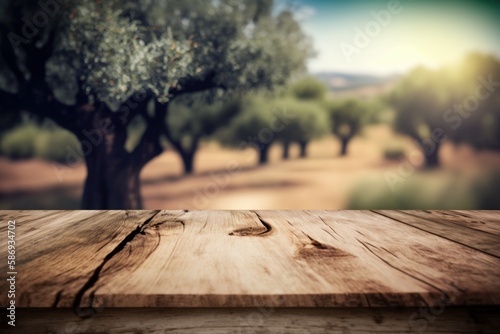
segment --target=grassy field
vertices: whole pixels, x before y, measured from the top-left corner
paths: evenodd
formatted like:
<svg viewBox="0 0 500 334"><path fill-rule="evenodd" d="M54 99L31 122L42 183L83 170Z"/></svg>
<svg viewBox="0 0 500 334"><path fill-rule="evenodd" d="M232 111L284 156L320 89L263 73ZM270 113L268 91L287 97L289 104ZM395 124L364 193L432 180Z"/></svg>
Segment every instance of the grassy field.
<svg viewBox="0 0 500 334"><path fill-rule="evenodd" d="M384 150L395 143L404 149L407 155L417 150L408 138L395 135L387 125L369 126L361 136L352 141L347 157L338 157L339 143L332 137L310 144L308 159L298 159L298 147L293 147L290 161L281 161L281 146L273 146L269 166L256 167L257 154L253 150L239 151L224 149L213 143L206 143L197 156L194 175L183 176L180 160L174 152L168 151L147 165L141 176L145 208L150 209L312 209L379 208L383 206L429 207L429 201L436 208L473 208L471 201L475 194L464 180L472 180L486 171L500 166L500 154L496 152L477 152L465 146L457 147L447 143L441 150L442 168L434 171L416 171L408 174L398 186L404 188L410 186L420 193L404 190L411 193L410 203L396 201L401 197L398 191L392 191L385 179L387 172L398 173L401 161L384 159ZM14 162L1 158L0 163L0 209L78 209L86 172L84 164L71 168L36 160ZM380 199L391 197L395 197L386 203ZM436 197L429 197L427 193L433 193ZM419 201L420 196L428 201Z"/></svg>

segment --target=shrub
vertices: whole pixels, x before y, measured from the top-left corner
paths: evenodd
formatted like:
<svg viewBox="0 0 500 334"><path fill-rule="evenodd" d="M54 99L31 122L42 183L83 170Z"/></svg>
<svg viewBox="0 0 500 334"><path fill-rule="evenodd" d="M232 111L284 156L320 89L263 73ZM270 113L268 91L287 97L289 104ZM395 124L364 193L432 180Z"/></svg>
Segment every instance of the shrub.
<svg viewBox="0 0 500 334"><path fill-rule="evenodd" d="M80 145L76 137L66 130L56 127L49 127L49 128L38 126L34 124L25 124L14 129L6 133L0 144L1 154L9 158L16 160L21 159L40 158L49 161L53 161L65 164L69 146L76 152L80 152Z"/></svg>
<svg viewBox="0 0 500 334"><path fill-rule="evenodd" d="M40 129L34 125L30 124L28 125L20 126L13 129L7 132L3 137L1 143L1 151L2 155L6 156L12 159L27 159L35 157L35 142L40 131Z"/></svg>
<svg viewBox="0 0 500 334"><path fill-rule="evenodd" d="M475 178L465 177L462 175L455 176L438 172L426 173L412 175L397 185L393 192L382 175L378 178L361 181L352 191L348 203L348 209L353 209L357 210L368 209L408 210L413 209L475 209L479 207L476 198L478 192L474 190Z"/></svg>
<svg viewBox="0 0 500 334"><path fill-rule="evenodd" d="M475 193L475 199L477 203L477 209L482 210L500 210L500 202L498 199L498 191L500 188L500 170L496 170L485 174L474 184L473 190Z"/></svg>
<svg viewBox="0 0 500 334"><path fill-rule="evenodd" d="M403 147L395 146L387 146L384 150L384 158L388 160L401 160L405 155L405 150Z"/></svg>
<svg viewBox="0 0 500 334"><path fill-rule="evenodd" d="M42 130L36 139L35 148L36 156L47 161L54 161L60 163L66 163L68 151L68 147L69 147L78 152L80 151L80 144L76 137L71 133L62 129L57 129L53 131Z"/></svg>

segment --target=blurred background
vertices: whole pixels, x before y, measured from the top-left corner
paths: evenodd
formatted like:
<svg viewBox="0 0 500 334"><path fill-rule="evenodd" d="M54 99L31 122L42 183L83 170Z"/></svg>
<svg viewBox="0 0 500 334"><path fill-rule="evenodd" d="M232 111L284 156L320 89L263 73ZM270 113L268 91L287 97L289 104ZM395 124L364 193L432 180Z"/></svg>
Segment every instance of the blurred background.
<svg viewBox="0 0 500 334"><path fill-rule="evenodd" d="M1 10L2 18L0 161L0 209L146 208L151 209L500 209L500 202L496 199L500 184L500 9L499 1L247 1L187 2L123 1L81 1L72 6L50 0L45 7L30 1L5 2ZM126 169L130 160L148 153L151 146L140 146L150 137L159 142L160 150L132 168L136 176L119 178L121 168ZM133 110L115 124L109 138L94 131L98 120L113 120L126 104ZM135 201L113 203L102 194L134 193ZM56 36L43 63L38 52L50 43L51 33ZM120 154L110 153L117 137L123 137ZM114 178L131 186L107 185L105 178ZM93 156L101 145L105 158ZM130 103L145 106L136 113ZM44 70L37 78L36 66Z"/></svg>

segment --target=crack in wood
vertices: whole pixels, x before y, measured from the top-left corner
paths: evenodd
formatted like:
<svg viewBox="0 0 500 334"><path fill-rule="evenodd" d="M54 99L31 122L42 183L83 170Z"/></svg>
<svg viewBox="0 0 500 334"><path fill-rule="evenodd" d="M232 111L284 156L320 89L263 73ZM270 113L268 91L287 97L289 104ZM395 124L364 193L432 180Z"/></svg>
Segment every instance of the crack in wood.
<svg viewBox="0 0 500 334"><path fill-rule="evenodd" d="M260 223L263 225L264 229L260 228L255 228L251 227L239 229L233 231L229 233L229 235L234 236L264 236L268 235L272 232L273 228L272 227L268 222L264 221L260 215L256 212L252 211L257 217Z"/></svg>
<svg viewBox="0 0 500 334"><path fill-rule="evenodd" d="M342 257L348 257L355 256L338 248L336 248L327 244L322 243L313 238L309 234L304 233L311 243L305 245L299 250L298 255L303 258L318 257L322 258L323 257L337 258Z"/></svg>
<svg viewBox="0 0 500 334"><path fill-rule="evenodd" d="M484 250L470 245L466 243L460 241L435 232L428 228L419 227L396 218L385 214L376 210L368 210L375 214L392 220L397 222L414 228L447 240L461 245L476 251L492 256L496 258L500 258L499 256L489 251ZM406 216L411 217L415 219L420 219L435 224L446 225L442 222L437 222L431 219L416 216L404 211L398 211ZM488 232L475 230L464 226L460 226L468 229L473 231L476 235L485 234L491 234ZM457 224L451 223L455 226ZM495 236L494 233L490 235Z"/></svg>
<svg viewBox="0 0 500 334"><path fill-rule="evenodd" d="M437 291L444 295L447 295L446 292L441 289L433 284L424 280L392 264L381 256L379 255L370 248L372 247L377 248L376 246L372 245L369 243L364 242L356 238L357 241L366 249L373 255L379 259L392 268L397 270L402 273L413 278L414 279L431 287Z"/></svg>
<svg viewBox="0 0 500 334"><path fill-rule="evenodd" d="M111 260L114 256L122 251L128 243L132 241L138 234L140 234L149 222L161 212L157 209L156 213L149 218L145 220L143 224L139 225L124 238L110 253L106 255L101 264L95 269L93 273L88 280L77 293L74 300L73 305L76 314L80 316L78 311L83 297L88 290L92 288L96 284L99 279L100 274L107 262ZM61 296L62 292L61 290L56 297L55 305L57 306L58 300ZM92 308L93 300L93 296L90 296L90 308Z"/></svg>
<svg viewBox="0 0 500 334"><path fill-rule="evenodd" d="M484 233L491 234L497 236L494 234L486 231L478 230L466 225L460 224L447 220L444 222L447 224L451 224L460 228L466 228L471 230L475 233ZM437 221L434 219L426 217L419 216L407 211L400 211L401 213L418 219L422 219L430 222L439 224L443 224L442 220ZM469 217L457 213L457 216L460 216L468 219L467 222L470 223L479 223L483 224L485 223L477 220L470 220ZM440 213L446 215L453 217L455 216L449 213Z"/></svg>
<svg viewBox="0 0 500 334"><path fill-rule="evenodd" d="M320 219L322 223L326 226L336 234L339 238L343 239L343 237L332 227L328 224L327 223L320 215L316 214L310 214L313 216ZM324 229L322 229L336 239L331 233L329 233Z"/></svg>

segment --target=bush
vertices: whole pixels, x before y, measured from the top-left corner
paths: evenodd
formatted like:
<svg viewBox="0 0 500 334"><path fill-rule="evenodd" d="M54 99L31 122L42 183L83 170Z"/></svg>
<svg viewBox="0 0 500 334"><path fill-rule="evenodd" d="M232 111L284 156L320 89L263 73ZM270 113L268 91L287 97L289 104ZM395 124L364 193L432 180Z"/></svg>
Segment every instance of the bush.
<svg viewBox="0 0 500 334"><path fill-rule="evenodd" d="M3 137L0 145L1 149L1 154L11 159L27 159L35 157L35 142L39 134L40 130L37 126L30 124L18 127L17 127L5 133Z"/></svg>
<svg viewBox="0 0 500 334"><path fill-rule="evenodd" d="M37 138L35 145L35 152L37 157L49 161L61 163L66 163L68 151L68 147L72 148L75 152L80 152L80 144L76 137L71 133L62 129L57 129L53 131L41 130Z"/></svg>
<svg viewBox="0 0 500 334"><path fill-rule="evenodd" d="M477 209L480 205L477 200L478 192L475 188L476 178L466 177L459 175L455 176L441 172L415 174L410 176L402 182L397 184L393 192L382 175L376 179L371 179L360 182L352 191L348 204L348 209L353 209L357 210L366 209L408 210L413 209L466 209Z"/></svg>
<svg viewBox="0 0 500 334"><path fill-rule="evenodd" d="M311 77L306 77L290 85L289 89L293 97L294 97L300 100L322 100L325 96L327 92L327 88L325 84L315 78Z"/></svg>
<svg viewBox="0 0 500 334"><path fill-rule="evenodd" d="M80 151L80 145L76 137L68 131L55 127L46 128L38 126L34 124L25 124L14 129L6 133L0 144L1 154L9 158L16 160L21 159L40 158L49 161L53 161L61 163L65 163L68 152L67 146L78 152Z"/></svg>
<svg viewBox="0 0 500 334"><path fill-rule="evenodd" d="M475 199L477 203L477 209L482 210L500 210L500 202L498 199L498 191L500 188L500 169L492 172L487 173L480 178L476 184L475 182L473 189L475 192Z"/></svg>
<svg viewBox="0 0 500 334"><path fill-rule="evenodd" d="M329 122L329 118L326 110L318 103L288 98L289 99L277 99L270 102L273 110L283 110L291 117L282 131L276 132L276 137L283 142L307 142L321 137L328 133L330 127Z"/></svg>
<svg viewBox="0 0 500 334"><path fill-rule="evenodd" d="M396 160L398 161L405 157L405 150L403 147L393 146L387 146L384 150L384 158L388 160Z"/></svg>

